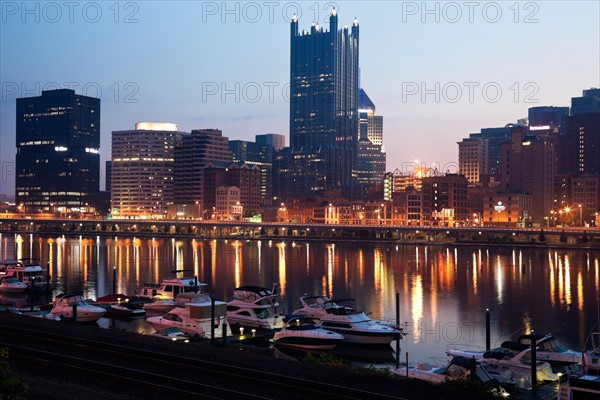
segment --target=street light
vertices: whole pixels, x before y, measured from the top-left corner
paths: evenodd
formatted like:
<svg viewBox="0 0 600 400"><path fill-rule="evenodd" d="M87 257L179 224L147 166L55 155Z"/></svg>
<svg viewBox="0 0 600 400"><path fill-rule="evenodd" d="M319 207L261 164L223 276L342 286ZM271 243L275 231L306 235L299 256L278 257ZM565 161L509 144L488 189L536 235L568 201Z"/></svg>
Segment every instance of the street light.
<svg viewBox="0 0 600 400"><path fill-rule="evenodd" d="M583 227L582 212L582 204L578 204L578 206L580 213L580 223L581 227Z"/></svg>

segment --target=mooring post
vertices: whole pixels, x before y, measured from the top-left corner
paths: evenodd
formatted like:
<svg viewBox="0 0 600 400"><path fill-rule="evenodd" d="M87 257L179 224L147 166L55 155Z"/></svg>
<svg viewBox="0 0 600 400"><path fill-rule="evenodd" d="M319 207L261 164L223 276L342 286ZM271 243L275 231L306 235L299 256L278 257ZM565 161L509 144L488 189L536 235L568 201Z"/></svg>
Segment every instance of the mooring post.
<svg viewBox="0 0 600 400"><path fill-rule="evenodd" d="M224 321L222 324L222 346L224 347L226 346L227 328L227 323Z"/></svg>
<svg viewBox="0 0 600 400"><path fill-rule="evenodd" d="M409 370L408 372L409 367L409 363L408 362L409 358L409 354L407 351L405 356L406 360L406 376L408 379L409 375Z"/></svg>
<svg viewBox="0 0 600 400"><path fill-rule="evenodd" d="M536 391L537 389L537 365L536 342L534 338L534 330L531 330L530 334L531 356L531 379L532 391Z"/></svg>
<svg viewBox="0 0 600 400"><path fill-rule="evenodd" d="M75 303L72 308L73 308L73 322L76 322L77 314L77 304Z"/></svg>
<svg viewBox="0 0 600 400"><path fill-rule="evenodd" d="M490 313L489 309L486 309L485 321L486 337L486 351L490 351L491 347L490 342L491 344L490 335Z"/></svg>
<svg viewBox="0 0 600 400"><path fill-rule="evenodd" d="M196 276L198 275L194 276L194 293L197 293L198 291L198 276Z"/></svg>
<svg viewBox="0 0 600 400"><path fill-rule="evenodd" d="M113 295L116 295L116 286L117 274L117 268L115 265L113 268Z"/></svg>
<svg viewBox="0 0 600 400"><path fill-rule="evenodd" d="M47 272L46 281L46 288L45 292L46 296L46 302L50 302L51 300L50 282L51 278L50 273L50 264L48 261L47 265L47 269L46 274Z"/></svg>
<svg viewBox="0 0 600 400"><path fill-rule="evenodd" d="M36 279L37 278L33 277L31 279L31 288L30 286L31 292L31 301L30 308L32 312L34 311L35 295L35 283Z"/></svg>
<svg viewBox="0 0 600 400"><path fill-rule="evenodd" d="M214 296L211 292L210 300L211 298L211 344L214 344L215 328L215 301Z"/></svg>
<svg viewBox="0 0 600 400"><path fill-rule="evenodd" d="M396 329L400 332L400 296L399 292L396 292ZM400 343L401 335L399 332L398 334L396 338L396 367L399 368L400 364L400 359L399 359L401 351L400 347Z"/></svg>

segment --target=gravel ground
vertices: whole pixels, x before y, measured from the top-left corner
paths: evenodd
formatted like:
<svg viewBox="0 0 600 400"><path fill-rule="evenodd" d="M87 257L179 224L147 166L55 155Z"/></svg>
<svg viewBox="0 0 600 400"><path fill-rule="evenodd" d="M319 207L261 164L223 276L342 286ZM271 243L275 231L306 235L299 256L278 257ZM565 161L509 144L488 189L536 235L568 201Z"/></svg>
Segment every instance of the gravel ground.
<svg viewBox="0 0 600 400"><path fill-rule="evenodd" d="M284 374L313 381L327 382L336 385L346 386L398 396L410 399L456 399L464 400L465 392L440 388L423 383L391 378L363 371L352 370L348 368L317 365L313 363L277 359L272 356L251 351L244 351L237 348L224 348L212 345L206 341L198 341L185 345L146 335L103 329L95 325L79 324L65 321L55 322L6 313L0 313L0 325L12 325L39 331L42 336L46 332L71 335L87 339L107 342L170 354L175 354L280 374ZM90 380L83 374L69 374L42 367L34 367L11 361L11 368L29 387L28 399L108 399L123 400L144 398L153 399L153 395L144 389L111 383L110 387L97 379ZM486 397L469 394L469 400ZM160 399L164 400L165 396L161 394Z"/></svg>

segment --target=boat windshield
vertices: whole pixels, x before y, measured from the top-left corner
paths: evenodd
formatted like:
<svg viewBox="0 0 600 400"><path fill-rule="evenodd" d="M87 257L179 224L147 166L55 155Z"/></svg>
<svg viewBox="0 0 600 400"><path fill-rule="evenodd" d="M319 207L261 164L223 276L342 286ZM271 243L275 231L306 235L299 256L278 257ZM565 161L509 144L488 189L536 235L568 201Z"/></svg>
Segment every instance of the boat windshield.
<svg viewBox="0 0 600 400"><path fill-rule="evenodd" d="M539 345L539 350L546 351L557 352L562 353L567 351L568 349L561 345L559 341L556 339L552 338L544 341Z"/></svg>

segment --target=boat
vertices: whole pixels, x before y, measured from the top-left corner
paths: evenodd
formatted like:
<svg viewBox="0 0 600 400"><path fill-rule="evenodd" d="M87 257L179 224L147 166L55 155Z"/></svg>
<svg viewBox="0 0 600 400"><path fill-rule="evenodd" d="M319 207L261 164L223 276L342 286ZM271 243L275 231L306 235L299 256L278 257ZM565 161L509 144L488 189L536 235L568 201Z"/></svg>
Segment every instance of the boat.
<svg viewBox="0 0 600 400"><path fill-rule="evenodd" d="M178 329L185 334L190 336L209 337L211 330L211 323L212 304L210 296L205 293L184 293L176 297L176 307L169 311L166 315L147 318L146 321L151 324L156 331L161 331L173 327ZM222 301L215 301L215 315L214 326L219 327L226 317L226 303Z"/></svg>
<svg viewBox="0 0 600 400"><path fill-rule="evenodd" d="M48 284L46 281L45 270L41 268L41 266L33 262L33 259L22 259L18 261L14 260L8 260L0 261L0 278L5 277L14 277L19 281L27 285L30 290L33 286L34 290L45 290Z"/></svg>
<svg viewBox="0 0 600 400"><path fill-rule="evenodd" d="M543 335L529 334L520 336L517 341L506 341L502 343L500 347L490 350L496 353L504 353L508 355L513 355L530 348L532 339L536 341L536 356L537 360L547 361L552 364L560 364L567 365L581 363L582 358L581 353L566 348L560 343L558 339L551 335ZM479 360L483 359L486 351L480 348L460 348L460 346L454 346L446 350L447 355L452 356L462 356L470 358L473 357Z"/></svg>
<svg viewBox="0 0 600 400"><path fill-rule="evenodd" d="M600 376L594 375L585 375L577 378L571 377L566 381L561 383L558 395L558 400L575 400L596 399L600 398Z"/></svg>
<svg viewBox="0 0 600 400"><path fill-rule="evenodd" d="M158 312L167 312L175 307L175 300L169 297L165 298L161 296L157 296L150 301L143 304L142 308L147 311Z"/></svg>
<svg viewBox="0 0 600 400"><path fill-rule="evenodd" d="M173 278L169 279L165 279L159 283L145 283L139 293L137 293L137 297L149 299L155 298L158 296L162 298L169 298L173 299L182 293L192 293L194 292L203 293L207 284L197 282L196 278Z"/></svg>
<svg viewBox="0 0 600 400"><path fill-rule="evenodd" d="M563 346L557 338L549 334L545 335L530 334L528 335L523 335L519 337L517 343L530 347L531 345L531 340L535 340L536 344L536 359L547 361L552 364L567 364L565 365L580 363L582 362L582 356L581 352L571 350Z"/></svg>
<svg viewBox="0 0 600 400"><path fill-rule="evenodd" d="M190 337L178 329L179 328L171 327L166 329L161 330L154 333L153 336L173 341L182 341L188 344Z"/></svg>
<svg viewBox="0 0 600 400"><path fill-rule="evenodd" d="M527 348L517 353L497 352L491 351L485 353L483 358L479 361L482 363L498 364L509 367L515 373L515 379L519 379L527 377L531 377L532 362L531 361L531 349ZM536 360L536 379L539 381L558 381L561 376L553 372L552 368L548 362L540 360Z"/></svg>
<svg viewBox="0 0 600 400"><path fill-rule="evenodd" d="M586 351L583 355L583 365L586 370L591 374L600 375L600 332L593 332L590 336L592 344L592 349Z"/></svg>
<svg viewBox="0 0 600 400"><path fill-rule="evenodd" d="M314 319L306 317L292 317L284 321L284 325L279 331L275 332L272 342L276 345L296 349L319 350L333 350L343 339L343 335L321 328Z"/></svg>
<svg viewBox="0 0 600 400"><path fill-rule="evenodd" d="M272 289L256 286L246 286L235 288L233 295L233 299L227 303L227 319L230 325L235 325L252 328L263 329L272 329L276 328L278 324L277 317L275 310L278 305L274 285Z"/></svg>
<svg viewBox="0 0 600 400"><path fill-rule="evenodd" d="M19 281L15 276L7 276L0 278L0 292L7 293L14 293L12 294L22 293L26 290L28 286L24 283Z"/></svg>
<svg viewBox="0 0 600 400"><path fill-rule="evenodd" d="M35 318L46 319L55 321L59 321L61 320L60 316L55 315L51 313L47 310L42 310L37 306L25 305L23 306L9 309L12 313L16 314L23 315Z"/></svg>
<svg viewBox="0 0 600 400"><path fill-rule="evenodd" d="M108 304L105 303L98 306L105 310L104 316L110 318L131 318L142 317L146 315L146 310L142 308L137 304L125 301L120 303Z"/></svg>
<svg viewBox="0 0 600 400"><path fill-rule="evenodd" d="M428 363L418 363L414 368L402 367L392 371L397 375L429 382L435 384L439 384L445 381L452 380L471 379L473 371L476 377L474 379L484 383L490 385L491 391L499 397L508 397L508 392L499 385L499 381L492 376L485 368L477 364L476 360L463 357L454 357L444 366L437 365L435 366Z"/></svg>
<svg viewBox="0 0 600 400"><path fill-rule="evenodd" d="M101 318L105 314L105 310L100 307L88 304L84 299L82 293L76 293L74 294L68 294L58 295L55 300L52 307L51 314L58 316L64 319L73 319L74 312L76 315L76 322L94 322Z"/></svg>
<svg viewBox="0 0 600 400"><path fill-rule="evenodd" d="M367 345L389 345L394 339L399 338L402 332L399 330L382 321L375 321L370 318L363 312L347 306L338 304L331 300L324 300L326 297L320 297L320 301L317 296L302 296L300 299L303 307L294 311L291 315L298 316L309 316L318 317L323 328L344 335L344 343L349 343ZM340 303L346 300L338 300Z"/></svg>

